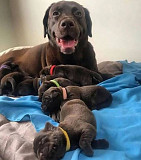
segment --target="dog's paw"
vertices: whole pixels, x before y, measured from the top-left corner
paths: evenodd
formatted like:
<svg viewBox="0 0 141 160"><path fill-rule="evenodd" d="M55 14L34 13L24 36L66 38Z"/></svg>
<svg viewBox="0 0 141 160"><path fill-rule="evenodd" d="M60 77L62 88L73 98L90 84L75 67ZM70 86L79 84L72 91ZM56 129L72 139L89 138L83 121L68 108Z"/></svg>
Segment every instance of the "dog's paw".
<svg viewBox="0 0 141 160"><path fill-rule="evenodd" d="M92 82L93 84L97 84L103 81L103 79L100 74L99 74L95 72L92 77Z"/></svg>
<svg viewBox="0 0 141 160"><path fill-rule="evenodd" d="M92 148L95 149L105 149L109 148L109 142L107 140L103 139L98 139L100 140L93 140L92 143Z"/></svg>
<svg viewBox="0 0 141 160"><path fill-rule="evenodd" d="M50 75L50 67L52 66L47 66L45 67L41 70L39 74L41 75L39 76L43 76Z"/></svg>

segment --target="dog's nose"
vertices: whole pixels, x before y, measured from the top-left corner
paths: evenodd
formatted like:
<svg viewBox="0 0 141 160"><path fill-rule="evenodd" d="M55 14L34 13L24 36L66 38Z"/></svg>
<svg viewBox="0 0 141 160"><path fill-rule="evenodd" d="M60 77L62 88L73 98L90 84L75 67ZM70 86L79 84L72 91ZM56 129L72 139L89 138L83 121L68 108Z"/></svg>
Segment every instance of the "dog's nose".
<svg viewBox="0 0 141 160"><path fill-rule="evenodd" d="M69 28L73 28L74 26L74 22L73 21L69 19L64 19L66 20L62 20L60 26L60 27L64 29Z"/></svg>

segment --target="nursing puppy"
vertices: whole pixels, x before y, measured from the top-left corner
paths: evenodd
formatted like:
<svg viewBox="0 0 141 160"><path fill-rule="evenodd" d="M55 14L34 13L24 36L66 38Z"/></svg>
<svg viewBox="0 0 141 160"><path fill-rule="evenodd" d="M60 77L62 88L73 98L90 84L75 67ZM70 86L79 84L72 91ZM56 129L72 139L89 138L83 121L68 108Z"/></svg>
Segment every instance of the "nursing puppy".
<svg viewBox="0 0 141 160"><path fill-rule="evenodd" d="M1 79L0 86L0 95L10 95L8 96L14 95L14 92L17 85L18 84L25 79L26 76L24 76L26 75L20 72L12 72L8 74L7 74Z"/></svg>
<svg viewBox="0 0 141 160"><path fill-rule="evenodd" d="M68 150L73 150L77 148L81 148L87 156L93 156L94 151L93 151L92 147L99 148L103 149L108 148L109 145L107 141L103 139L101 140L94 140L96 137L96 121L93 114L91 112L83 101L79 99L75 99L68 101L62 106L60 114L60 123L58 127L55 127L47 121L45 128L38 133L37 134L34 140L34 151L39 159L40 160L57 160L61 159Z"/></svg>
<svg viewBox="0 0 141 160"><path fill-rule="evenodd" d="M33 78L29 76L22 72L12 72L6 75L1 79L0 86L0 95L17 96L34 95L38 95L38 91L39 85L36 83L39 81L38 78Z"/></svg>
<svg viewBox="0 0 141 160"><path fill-rule="evenodd" d="M53 79L59 77L67 78L68 79L76 83L81 86L96 84L97 84L103 80L101 76L96 72L90 70L84 67L75 65L55 65L51 66L48 66L46 67L42 70L41 70L40 74L41 76L44 75L48 77L48 79Z"/></svg>
<svg viewBox="0 0 141 160"><path fill-rule="evenodd" d="M17 96L36 95L39 93L39 99L40 99L45 91L52 86L60 86L65 87L69 85L78 85L69 80L64 78L57 78L53 80L47 81L47 80L46 76L45 76L41 78L33 78L24 74L25 73L17 72L13 72L6 75L1 79L0 88L0 95L4 95Z"/></svg>
<svg viewBox="0 0 141 160"><path fill-rule="evenodd" d="M7 61L0 65L0 82L2 78L6 75L12 72L17 72L15 71L20 72L21 72L21 71L18 66L19 65L17 65L13 63L9 60L10 61Z"/></svg>
<svg viewBox="0 0 141 160"><path fill-rule="evenodd" d="M55 86L53 87L60 86L65 87L69 85L71 85L69 86L75 85L73 86L78 85L69 80L64 78L58 78L48 81L47 82L46 77L42 78L28 78L24 80L18 84L17 85L15 89L15 90L14 94L18 96L33 95L37 95L39 96L39 100L41 100L41 98L44 92L51 87L52 87Z"/></svg>
<svg viewBox="0 0 141 160"><path fill-rule="evenodd" d="M41 106L44 113L50 115L54 120L59 121L58 112L59 112L62 105L67 101L73 99L80 99L84 101L90 110L96 109L98 110L105 107L109 106L112 101L112 97L109 91L104 88L105 87L90 85L92 86L85 86L81 87L77 86L68 86L64 88L60 87L52 87L45 91L42 97L42 104Z"/></svg>

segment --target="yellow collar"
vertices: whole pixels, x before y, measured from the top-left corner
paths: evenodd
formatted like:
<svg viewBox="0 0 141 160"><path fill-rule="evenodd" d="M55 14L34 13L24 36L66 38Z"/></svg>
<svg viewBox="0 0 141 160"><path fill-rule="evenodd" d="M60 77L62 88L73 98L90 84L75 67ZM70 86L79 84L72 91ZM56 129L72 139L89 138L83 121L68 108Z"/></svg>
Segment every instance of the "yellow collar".
<svg viewBox="0 0 141 160"><path fill-rule="evenodd" d="M59 127L65 136L66 140L66 151L70 150L70 140L68 135L66 131L60 127Z"/></svg>

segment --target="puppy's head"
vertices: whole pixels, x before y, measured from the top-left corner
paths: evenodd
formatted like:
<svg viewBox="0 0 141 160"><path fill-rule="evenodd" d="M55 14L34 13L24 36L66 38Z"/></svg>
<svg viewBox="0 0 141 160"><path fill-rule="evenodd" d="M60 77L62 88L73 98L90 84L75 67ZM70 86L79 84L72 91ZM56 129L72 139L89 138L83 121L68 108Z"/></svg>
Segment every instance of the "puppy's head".
<svg viewBox="0 0 141 160"><path fill-rule="evenodd" d="M50 81L44 81L39 88L38 91L39 100L41 101L43 96L44 92L49 89L49 88L55 86L53 85L55 84Z"/></svg>
<svg viewBox="0 0 141 160"><path fill-rule="evenodd" d="M60 110L60 106L63 99L63 97L62 88L60 87L52 87L50 88L44 92L42 99L42 107L41 105L43 112L45 112L47 114L51 114L56 113Z"/></svg>
<svg viewBox="0 0 141 160"><path fill-rule="evenodd" d="M64 155L66 151L66 142L65 137L63 133L58 127L54 127L53 125L48 122L47 122L44 129L38 133L37 134L34 140L33 145L34 151L39 159L42 160L56 160L61 159Z"/></svg>
<svg viewBox="0 0 141 160"><path fill-rule="evenodd" d="M61 2L54 3L48 8L46 12L43 20L44 28L44 36L45 38L47 33L49 39L52 44L52 45L57 45L61 53L66 54L71 54L75 52L76 48L81 44L81 48L83 46L88 39L88 36L92 37L91 29L92 25L91 19L88 10L77 3L72 1L71 2L65 1L59 1Z"/></svg>
<svg viewBox="0 0 141 160"><path fill-rule="evenodd" d="M43 68L40 72L41 73L39 73L41 78L47 76L45 75L50 75L50 70L52 66L52 65L48 66L47 66Z"/></svg>
<svg viewBox="0 0 141 160"><path fill-rule="evenodd" d="M33 95L37 95L37 90L34 88L33 83L33 79L31 78L32 79L27 79L23 81L18 84L15 90L15 94L14 92L15 96L20 96Z"/></svg>

